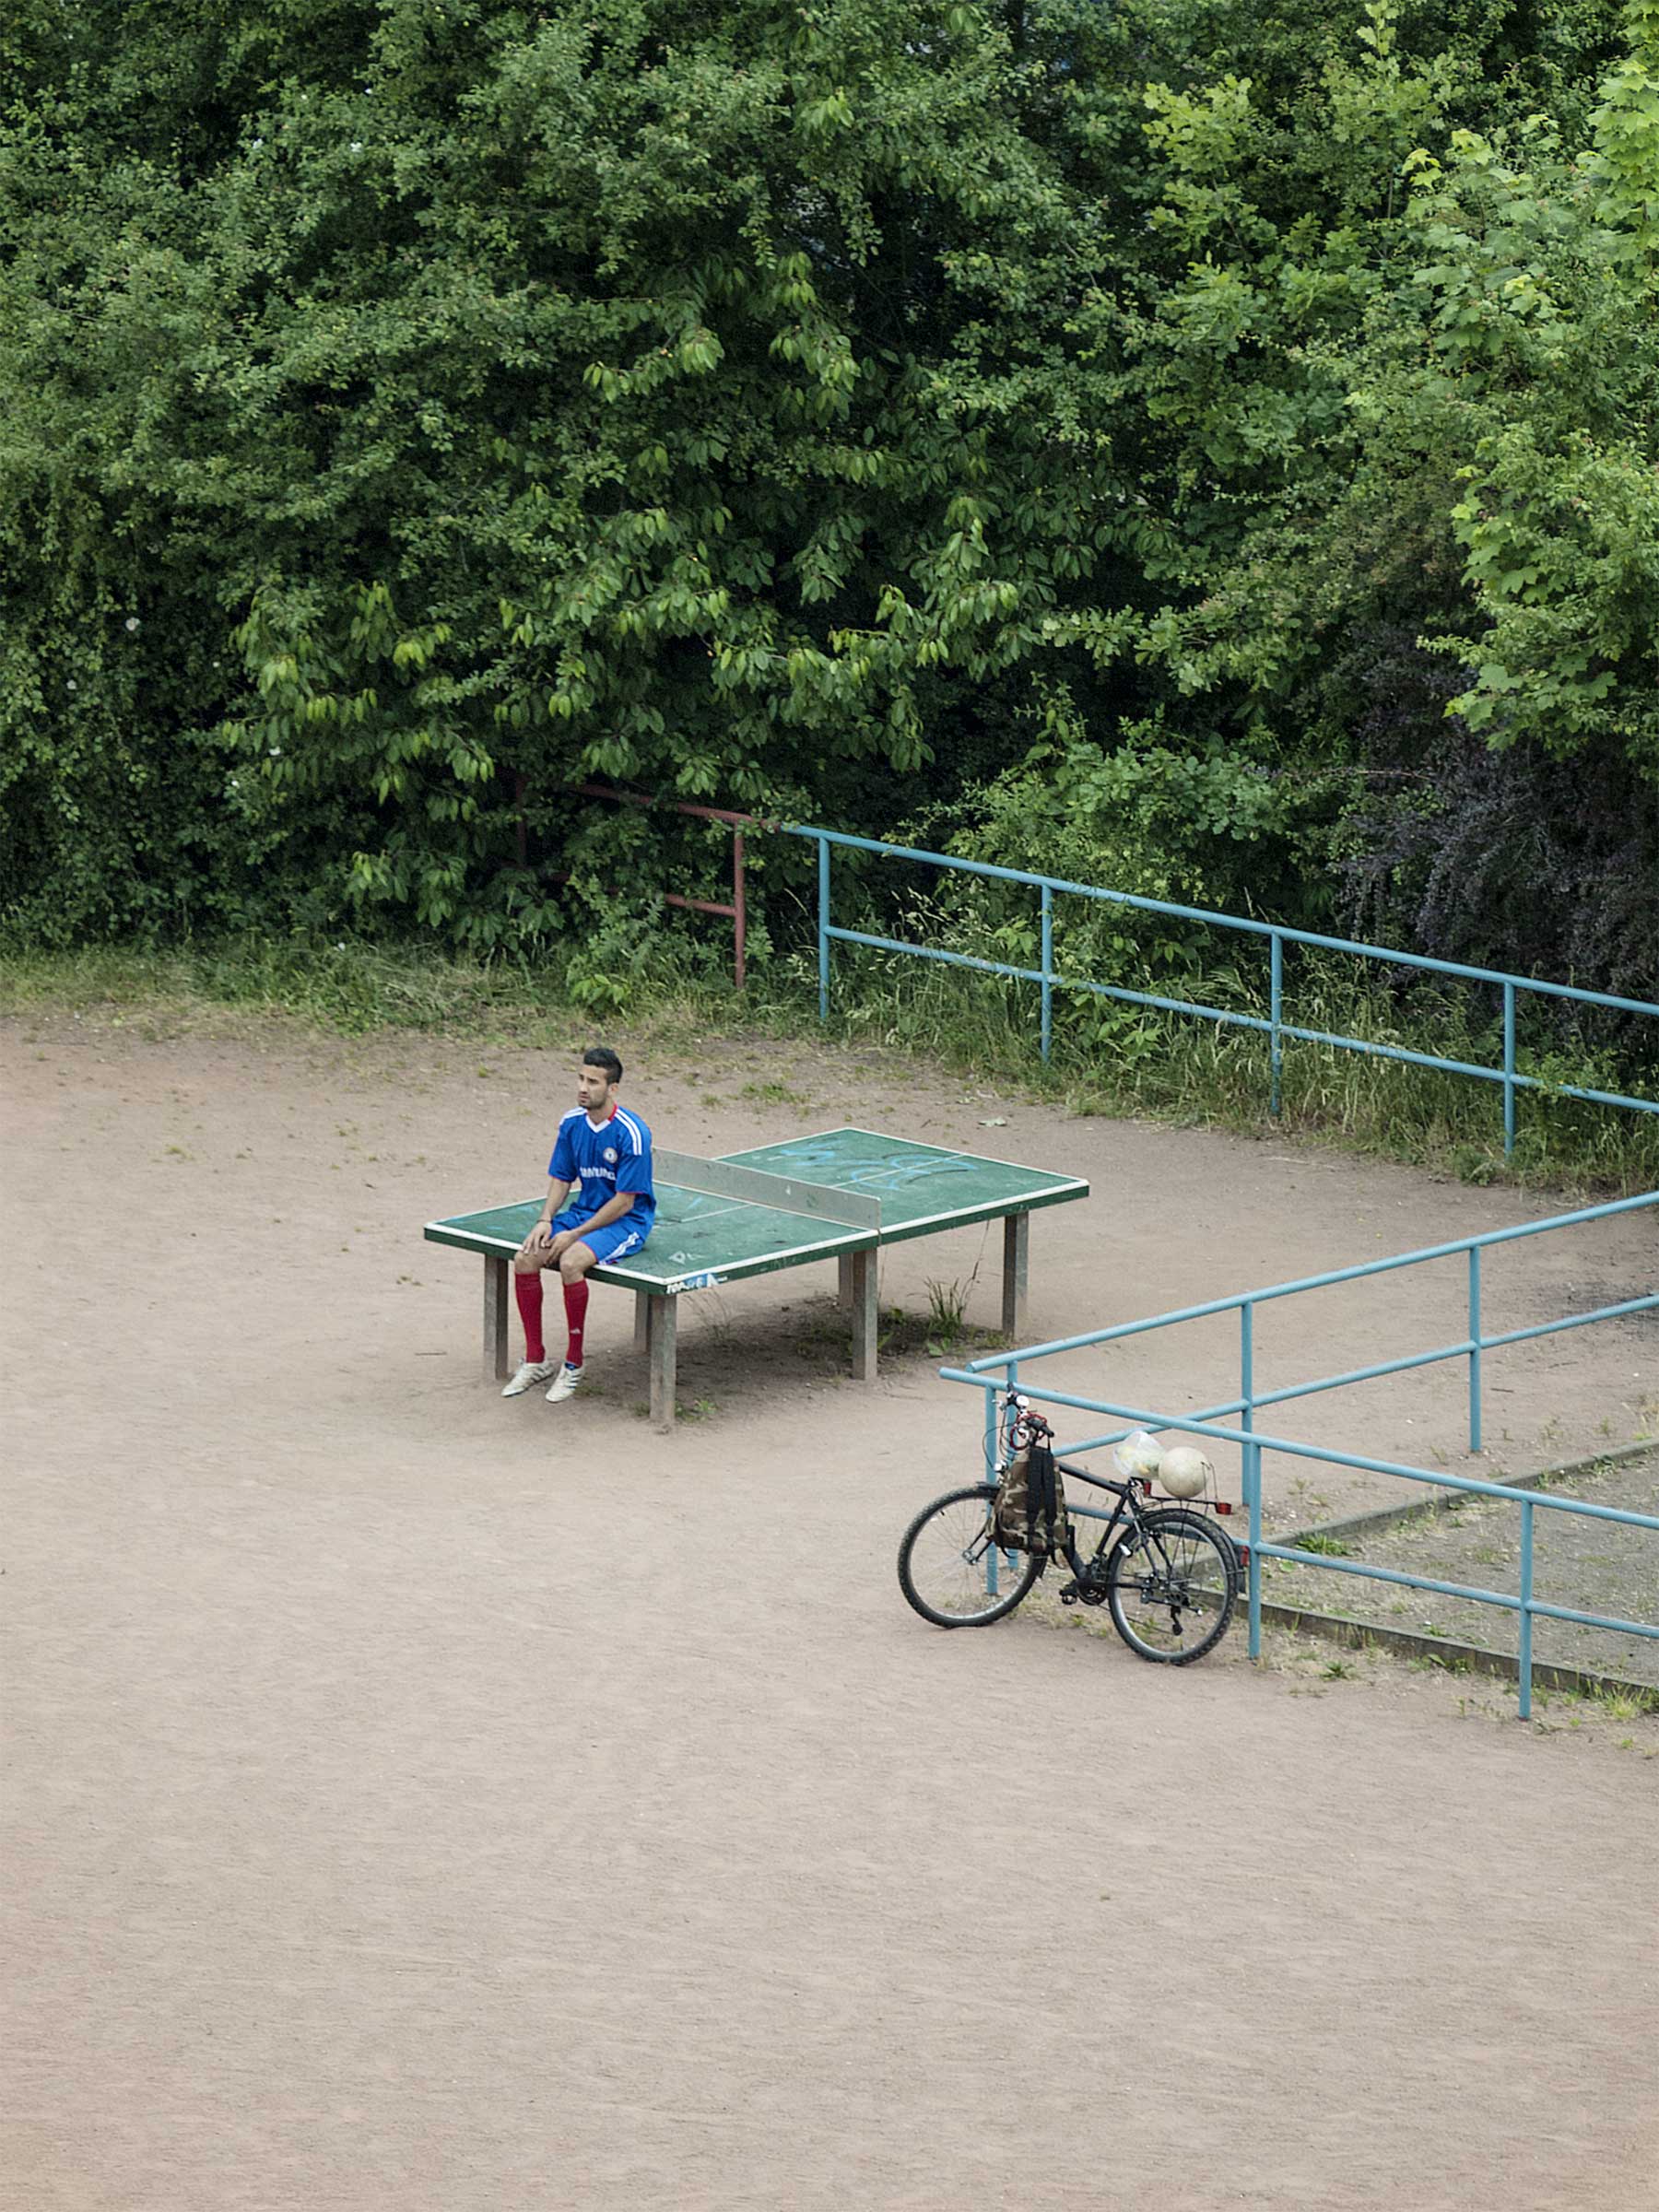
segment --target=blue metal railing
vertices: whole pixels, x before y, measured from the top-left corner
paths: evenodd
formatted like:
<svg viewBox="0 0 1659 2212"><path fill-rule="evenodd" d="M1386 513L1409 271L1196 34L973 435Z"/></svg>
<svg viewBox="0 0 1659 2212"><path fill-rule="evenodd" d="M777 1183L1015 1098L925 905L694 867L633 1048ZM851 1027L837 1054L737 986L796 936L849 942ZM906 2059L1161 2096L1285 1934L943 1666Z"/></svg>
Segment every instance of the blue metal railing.
<svg viewBox="0 0 1659 2212"><path fill-rule="evenodd" d="M1037 984L1041 994L1041 1053L1045 1061L1052 1053L1053 994L1058 988L1166 1012L1192 1016L1265 1035L1269 1041L1270 1112L1279 1112L1285 1041L1314 1043L1464 1076L1502 1086L1505 1154L1513 1153L1517 1093L1527 1090L1659 1115L1659 1101L1563 1083L1521 1073L1517 1065L1516 1007L1520 992L1659 1018L1659 1003L1635 1000L1279 925L806 825L778 825L785 833L816 841L818 849L818 964L820 1020L829 1019L831 983L830 947L836 941ZM1501 994L1503 1054L1500 1067L1474 1063L1301 1026L1284 1019L1283 949L1287 943L1498 987ZM1053 903L1056 894L1107 903L1226 929L1270 941L1269 1012L1265 1018L1057 972L1053 964ZM831 920L831 850L837 847L1037 889L1041 965L1036 969L835 925Z"/></svg>
<svg viewBox="0 0 1659 2212"><path fill-rule="evenodd" d="M1481 1449L1483 1351L1645 1311L1659 1310L1659 1291L1524 1328L1488 1333L1482 1324L1480 1255L1488 1247L1659 1206L1657 1192L1447 1243L1207 1301L1089 1333L986 1357L964 1370L942 1369L944 1378L984 1391L987 1440L994 1453L999 1381L1041 1402L1097 1413L1117 1422L1209 1438L1239 1445L1249 1527L1249 1648L1253 1658L1260 1654L1261 1559L1277 1559L1492 1604L1519 1613L1521 1714L1531 1712L1532 1621L1539 1616L1659 1640L1659 1625L1631 1622L1545 1603L1533 1594L1533 1515L1536 1509L1571 1512L1659 1532L1659 1519L1263 1434L1256 1418L1259 1408L1450 1359L1467 1358L1470 1450ZM1265 1543L1262 1535L1261 1457L1265 1451L1513 1501L1523 1509L1519 1594L1486 1591ZM1469 1334L1451 1344L1286 1387L1259 1391L1254 1373L1254 1312L1262 1304L1462 1253L1466 1255L1469 1288ZM1232 1311L1240 1316L1240 1390L1238 1395L1193 1414L1176 1415L1032 1385L1025 1372L1035 1361ZM1063 1453L1077 1454L1110 1445L1127 1430L1116 1427L1059 1446Z"/></svg>

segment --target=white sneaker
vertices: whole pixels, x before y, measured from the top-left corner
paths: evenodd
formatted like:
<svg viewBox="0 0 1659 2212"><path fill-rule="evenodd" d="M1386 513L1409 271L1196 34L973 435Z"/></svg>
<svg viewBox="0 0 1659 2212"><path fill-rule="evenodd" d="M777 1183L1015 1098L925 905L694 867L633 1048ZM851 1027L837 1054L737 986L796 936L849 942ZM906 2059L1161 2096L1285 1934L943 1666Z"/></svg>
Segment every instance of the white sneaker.
<svg viewBox="0 0 1659 2212"><path fill-rule="evenodd" d="M585 1372L585 1367L573 1367L564 1364L546 1394L548 1403L558 1403L573 1395L582 1380Z"/></svg>
<svg viewBox="0 0 1659 2212"><path fill-rule="evenodd" d="M510 1398L524 1394L535 1385L545 1382L557 1371L558 1362L550 1359L545 1359L539 1361L524 1361L501 1391L502 1396Z"/></svg>

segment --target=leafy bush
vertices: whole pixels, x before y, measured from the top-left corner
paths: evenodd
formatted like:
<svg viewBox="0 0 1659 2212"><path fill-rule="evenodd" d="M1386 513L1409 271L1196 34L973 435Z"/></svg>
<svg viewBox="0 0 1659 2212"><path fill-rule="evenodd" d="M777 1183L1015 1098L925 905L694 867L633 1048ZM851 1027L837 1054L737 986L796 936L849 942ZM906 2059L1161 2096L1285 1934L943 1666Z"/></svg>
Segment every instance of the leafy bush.
<svg viewBox="0 0 1659 2212"><path fill-rule="evenodd" d="M1360 905L1415 943L1641 990L1659 790L1659 280L1651 180L1659 169L1659 0L1560 6L1059 0L1012 11L963 0L687 10L669 0L618 0L599 16L470 0L436 29L429 0L271 0L220 18L74 0L0 25L9 97L0 131L0 916L34 942L355 925L506 956L585 936L618 897L653 930L665 889L706 896L720 876L712 847L667 817L581 816L571 794L588 779L877 831L912 818L982 854L1192 904L1243 907L1316 929ZM1182 926L1057 908L1056 947L1093 974L1192 971ZM806 855L758 856L759 960L798 946ZM984 889L952 900L948 924L1028 959L1030 906ZM1563 776L1592 795L1585 823L1553 826Z"/></svg>

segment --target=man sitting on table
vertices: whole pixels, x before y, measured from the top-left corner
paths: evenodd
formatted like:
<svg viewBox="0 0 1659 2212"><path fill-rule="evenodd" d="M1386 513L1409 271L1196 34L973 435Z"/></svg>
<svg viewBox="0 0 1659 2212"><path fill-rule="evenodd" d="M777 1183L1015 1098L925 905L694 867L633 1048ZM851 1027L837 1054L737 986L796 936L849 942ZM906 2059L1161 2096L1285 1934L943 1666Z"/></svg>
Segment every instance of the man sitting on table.
<svg viewBox="0 0 1659 2212"><path fill-rule="evenodd" d="M599 1044L585 1050L577 1076L577 1106L559 1124L549 1168L549 1187L538 1218L514 1257L514 1289L525 1336L525 1357L501 1394L512 1398L551 1378L547 1399L557 1403L572 1395L584 1377L583 1335L589 1290L586 1276L594 1265L637 1253L650 1233L655 1212L649 1127L638 1117L620 1109L614 1097L623 1073L621 1061L610 1048ZM557 1265L562 1281L569 1340L562 1366L547 1357L542 1332L542 1269Z"/></svg>

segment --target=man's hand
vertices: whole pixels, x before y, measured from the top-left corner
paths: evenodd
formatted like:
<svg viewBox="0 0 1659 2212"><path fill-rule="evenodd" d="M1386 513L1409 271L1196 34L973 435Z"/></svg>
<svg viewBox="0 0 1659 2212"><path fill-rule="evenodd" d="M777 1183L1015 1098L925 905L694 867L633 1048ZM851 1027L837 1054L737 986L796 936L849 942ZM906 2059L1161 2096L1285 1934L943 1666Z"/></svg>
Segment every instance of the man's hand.
<svg viewBox="0 0 1659 2212"><path fill-rule="evenodd" d="M549 1222L538 1220L533 1227L523 1242L521 1250L527 1257L551 1242L552 1237Z"/></svg>

